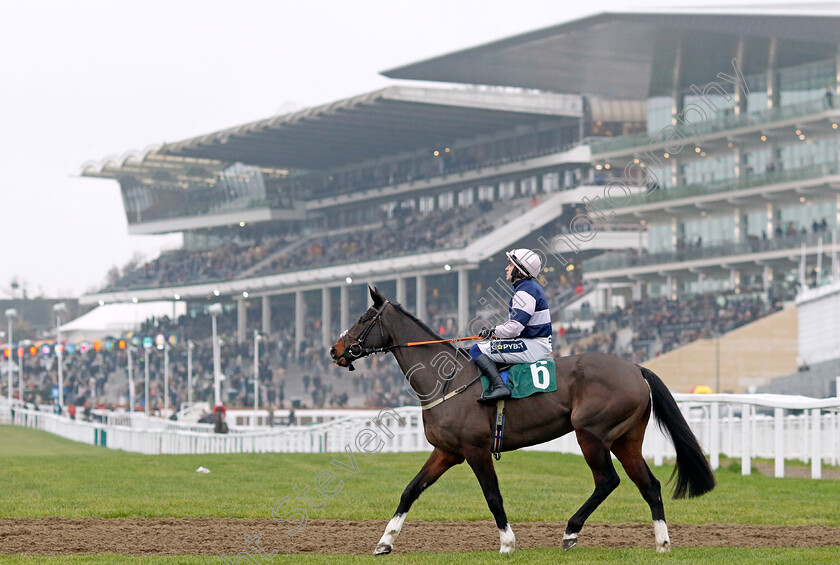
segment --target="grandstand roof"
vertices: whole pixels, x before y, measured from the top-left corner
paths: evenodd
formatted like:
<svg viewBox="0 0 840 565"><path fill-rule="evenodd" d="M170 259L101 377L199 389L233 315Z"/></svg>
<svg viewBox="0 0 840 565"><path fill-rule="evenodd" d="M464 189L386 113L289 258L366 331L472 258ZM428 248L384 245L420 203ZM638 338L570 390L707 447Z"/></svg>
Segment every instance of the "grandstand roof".
<svg viewBox="0 0 840 565"><path fill-rule="evenodd" d="M742 56L738 60L745 75L767 70L771 39L776 38L776 67L784 67L823 58L834 58L840 38L840 17L836 12L816 15L772 14L603 13L384 71L383 75L391 78L522 87L549 91L621 98L646 98L652 95L670 94L676 73L681 89L693 84L703 85L714 79L718 72L731 72L731 59L737 55L739 40L744 39ZM674 72L677 60L682 61L678 73Z"/></svg>
<svg viewBox="0 0 840 565"><path fill-rule="evenodd" d="M320 170L425 148L448 145L458 140L534 124L547 119L579 119L582 114L582 102L580 96L572 95L492 89L441 89L394 86L358 96L288 114L273 117L160 147L161 154L283 168L313 169Z"/></svg>
<svg viewBox="0 0 840 565"><path fill-rule="evenodd" d="M110 178L118 178L131 175L141 179L150 179L156 181L212 181L217 173L227 167L227 164L207 159L162 155L158 144L140 151L130 151L120 156L111 156L98 161L89 161L82 165L81 175L87 177Z"/></svg>

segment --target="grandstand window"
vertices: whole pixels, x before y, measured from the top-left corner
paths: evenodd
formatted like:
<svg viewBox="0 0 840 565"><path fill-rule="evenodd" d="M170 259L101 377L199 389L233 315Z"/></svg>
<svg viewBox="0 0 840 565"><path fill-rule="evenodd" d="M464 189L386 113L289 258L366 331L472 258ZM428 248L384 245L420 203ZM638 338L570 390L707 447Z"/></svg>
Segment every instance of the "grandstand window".
<svg viewBox="0 0 840 565"><path fill-rule="evenodd" d="M419 211L424 214L428 214L434 210L435 200L433 196L423 196L419 198Z"/></svg>
<svg viewBox="0 0 840 565"><path fill-rule="evenodd" d="M673 238L674 234L672 224L667 224L651 225L649 229L649 249L651 253L655 253L670 252L674 250L674 245Z"/></svg>
<svg viewBox="0 0 840 565"><path fill-rule="evenodd" d="M729 100L724 96L710 89L702 98L692 93L684 95L683 100L683 108L692 105L700 108L702 111L707 113L704 119L694 111L690 110L684 117L687 122L695 122L702 119L709 122L717 120L725 120L734 114L735 98L732 94L728 95ZM708 113L710 104L718 109L714 114Z"/></svg>
<svg viewBox="0 0 840 565"><path fill-rule="evenodd" d="M820 99L825 96L826 90L836 88L837 80L837 69L835 59L827 59L822 61L818 61L779 70L778 75L781 105L786 106L808 101Z"/></svg>
<svg viewBox="0 0 840 565"><path fill-rule="evenodd" d="M749 91L749 95L747 98L747 113L759 113L768 110L767 77L766 73L760 75L745 77Z"/></svg>
<svg viewBox="0 0 840 565"><path fill-rule="evenodd" d="M652 168L653 176L657 180L660 187L665 189L673 187L673 177L671 167L662 167L660 168Z"/></svg>
<svg viewBox="0 0 840 565"><path fill-rule="evenodd" d="M734 241L734 224L735 220L734 215L730 215L718 216L687 221L684 223L685 229L685 240L686 246L691 245L698 247L718 246L725 243L729 243Z"/></svg>
<svg viewBox="0 0 840 565"><path fill-rule="evenodd" d="M458 192L458 205L461 207L467 207L472 205L474 201L474 191L472 187L463 189Z"/></svg>
<svg viewBox="0 0 840 565"><path fill-rule="evenodd" d="M454 197L452 192L446 192L438 195L438 209L443 210L451 209L454 205Z"/></svg>
<svg viewBox="0 0 840 565"><path fill-rule="evenodd" d="M553 192L559 190L559 181L560 175L556 172L551 173L543 175L543 191L548 193L549 192ZM570 171L564 171L564 175L570 173Z"/></svg>
<svg viewBox="0 0 840 565"><path fill-rule="evenodd" d="M647 114L648 118L647 127L648 134L652 136L657 134L665 127L673 124L673 98L661 96L659 97L653 97L648 99L648 103Z"/></svg>
<svg viewBox="0 0 840 565"><path fill-rule="evenodd" d="M815 222L819 228L824 219L829 232L833 230L836 225L837 213L837 205L835 201L823 201L821 202L816 202L805 205L801 204L780 208L779 213L780 223L780 227L787 235L788 229L792 228L790 235L793 235L793 230L800 233L804 230L807 232L815 232L820 230L814 230Z"/></svg>
<svg viewBox="0 0 840 565"><path fill-rule="evenodd" d="M536 195L538 186L537 179L536 177L529 177L521 180L521 191L523 195Z"/></svg>
<svg viewBox="0 0 840 565"><path fill-rule="evenodd" d="M743 153L742 157L741 176L748 176L754 174L762 174L770 168L771 158L771 150L768 148Z"/></svg>
<svg viewBox="0 0 840 565"><path fill-rule="evenodd" d="M516 190L516 185L515 181L504 181L499 183L499 200L509 200L514 198Z"/></svg>
<svg viewBox="0 0 840 565"><path fill-rule="evenodd" d="M797 143L778 148L781 162L785 169L792 169L828 163L835 163L837 160L838 142L838 138L831 138L805 143Z"/></svg>
<svg viewBox="0 0 840 565"><path fill-rule="evenodd" d="M478 187L478 201L494 201L494 187L491 185L482 185Z"/></svg>
<svg viewBox="0 0 840 565"><path fill-rule="evenodd" d="M746 219L745 233L748 237L763 238L772 236L772 234L767 233L768 229L768 214L766 209L764 210L750 211L745 215Z"/></svg>
<svg viewBox="0 0 840 565"><path fill-rule="evenodd" d="M734 155L730 154L721 157L704 159L688 163L683 167L683 171L686 184L699 184L703 183L730 179L734 177Z"/></svg>

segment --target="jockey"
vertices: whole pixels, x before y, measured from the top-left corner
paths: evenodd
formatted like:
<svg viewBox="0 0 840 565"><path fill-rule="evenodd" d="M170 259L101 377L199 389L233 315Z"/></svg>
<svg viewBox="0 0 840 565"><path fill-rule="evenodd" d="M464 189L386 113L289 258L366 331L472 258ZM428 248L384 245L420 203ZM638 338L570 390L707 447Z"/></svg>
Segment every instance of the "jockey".
<svg viewBox="0 0 840 565"><path fill-rule="evenodd" d="M551 319L547 301L541 285L535 280L541 269L541 261L538 255L529 249L515 249L506 253L509 262L505 269L506 280L513 283L514 293L510 300L508 321L504 324L482 329L478 336L491 339L471 347L470 356L481 372L490 382L488 389L477 401L491 405L501 399L509 398L511 393L502 380L496 363L531 363L548 357L552 351L551 336Z"/></svg>

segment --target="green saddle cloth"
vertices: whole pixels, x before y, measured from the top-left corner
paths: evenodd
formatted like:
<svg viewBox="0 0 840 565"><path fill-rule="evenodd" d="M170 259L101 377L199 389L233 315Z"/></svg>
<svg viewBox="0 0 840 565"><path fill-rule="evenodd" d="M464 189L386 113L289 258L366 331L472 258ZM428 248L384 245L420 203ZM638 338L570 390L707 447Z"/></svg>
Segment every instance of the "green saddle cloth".
<svg viewBox="0 0 840 565"><path fill-rule="evenodd" d="M526 363L514 365L502 372L502 377L511 391L512 398L523 398L536 393L557 391L555 364L554 360L549 358L528 364ZM484 391L488 388L489 380L481 375L481 380Z"/></svg>

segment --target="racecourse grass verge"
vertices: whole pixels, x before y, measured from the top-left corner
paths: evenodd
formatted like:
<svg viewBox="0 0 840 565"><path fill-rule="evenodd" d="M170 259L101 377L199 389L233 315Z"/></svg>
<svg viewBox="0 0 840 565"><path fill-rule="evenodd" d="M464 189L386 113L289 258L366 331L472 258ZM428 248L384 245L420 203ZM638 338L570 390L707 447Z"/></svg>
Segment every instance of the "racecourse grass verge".
<svg viewBox="0 0 840 565"><path fill-rule="evenodd" d="M512 555L500 555L496 552L434 553L397 554L384 557L336 554L328 555L278 555L270 559L258 558L259 563L307 565L362 565L370 563L397 565L462 565L498 565L553 564L561 562L565 565L613 565L617 564L638 565L717 565L721 563L736 563L740 565L791 565L805 563L811 565L836 564L840 558L840 547L802 549L784 548L753 549L741 548L676 548L667 554L657 554L651 549L610 549L576 548L568 552L557 549L516 550ZM224 563L219 557L177 556L139 557L116 555L30 556L0 556L0 564L17 565L213 565Z"/></svg>
<svg viewBox="0 0 840 565"><path fill-rule="evenodd" d="M292 497L283 512L306 505L295 498L294 487L311 486L310 497L325 504L321 510L307 509L310 519L388 520L396 507L401 493L428 456L424 453L380 454L364 457L354 451L355 466L346 454L257 454L148 456L85 446L31 430L3 427L0 462L0 517L198 517L271 518L273 505L284 496ZM836 510L840 494L840 480L776 479L756 474L743 478L737 469L728 466L717 471L718 487L702 498L665 502L666 517L671 523L717 523L840 526L840 515ZM521 451L503 454L497 468L507 513L512 522L567 520L591 493L593 486L590 471L580 456ZM490 513L470 468L465 464L453 468L419 498L409 515L409 520L488 520ZM651 519L648 508L619 465L622 484L593 515L591 521L611 523L639 522ZM329 488L334 489L343 481L340 492L327 499L315 493L315 478L322 469L334 470L336 478ZM653 467L654 474L665 484L673 467ZM353 468L354 472L332 465L333 459ZM199 465L211 469L211 474L195 473ZM59 455L43 455L74 449L80 450Z"/></svg>

